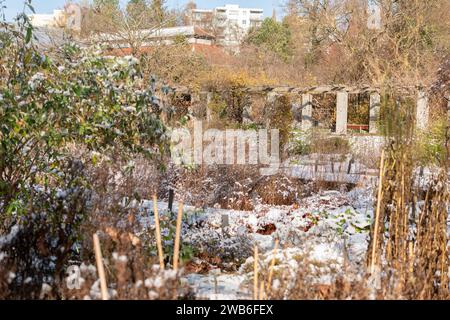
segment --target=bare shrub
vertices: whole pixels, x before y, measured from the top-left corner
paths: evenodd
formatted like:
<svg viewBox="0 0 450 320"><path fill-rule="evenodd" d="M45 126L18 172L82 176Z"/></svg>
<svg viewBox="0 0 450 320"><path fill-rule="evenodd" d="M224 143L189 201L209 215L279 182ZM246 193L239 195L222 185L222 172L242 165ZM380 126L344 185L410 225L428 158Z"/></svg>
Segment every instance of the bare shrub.
<svg viewBox="0 0 450 320"><path fill-rule="evenodd" d="M155 258L150 257L143 246L140 240L130 232L122 231L112 228L107 228L102 234L101 240L110 299L128 300L133 299L137 300L172 299L177 299L180 297L192 297L189 287L180 285L179 274L172 270L161 270ZM75 280L80 286L76 287L65 286L64 297L70 299L100 299L99 279L98 281L95 267L88 263L94 259L89 259L78 267L80 271L77 279L66 279L69 280Z"/></svg>
<svg viewBox="0 0 450 320"><path fill-rule="evenodd" d="M334 279L327 283L316 283L311 279L316 279L321 276L315 272L311 273L302 269L295 275L295 279L283 279L276 281L276 287L272 289L271 299L277 300L281 299L296 300L345 300L352 299L359 300L370 299L370 294L371 290L367 287L367 280L356 277L353 279L336 271L330 276Z"/></svg>
<svg viewBox="0 0 450 320"><path fill-rule="evenodd" d="M257 196L263 204L274 205L291 205L298 202L303 194L304 189L300 180L290 178L284 175L276 175L262 178L255 187L254 190Z"/></svg>
<svg viewBox="0 0 450 320"><path fill-rule="evenodd" d="M253 204L250 195L253 186L259 175L258 168L255 166L238 165L234 166L225 166L200 166L194 169L180 169L176 182L178 191L187 202L195 206L200 207L213 206L217 204L223 208L245 210L252 210Z"/></svg>
<svg viewBox="0 0 450 320"><path fill-rule="evenodd" d="M350 153L350 146L348 141L346 138L338 137L330 137L324 134L319 131L317 131L311 135L311 143L310 152L320 154L342 154L344 155Z"/></svg>
<svg viewBox="0 0 450 320"><path fill-rule="evenodd" d="M304 191L303 184L300 180L290 178L282 174L271 176L262 176L260 175L258 166L244 165L237 165L233 166L202 166L195 169L180 169L179 175L177 179L177 192L181 193L186 202L198 207L207 207L218 206L223 209L246 210L253 210L256 204L261 203L275 205L291 205L297 202Z"/></svg>
<svg viewBox="0 0 450 320"><path fill-rule="evenodd" d="M57 287L61 284L65 265L74 254L73 246L81 235L78 228L85 216L90 193L83 186L84 181L83 176L84 168L78 160L71 160L62 165L64 169L61 176L69 187L68 190L52 191L51 187L45 188L33 187L31 200L27 205L30 214L23 214L18 218L20 222L11 224L5 237L0 237L0 251L3 256L0 263L5 272L1 274L2 282L6 276L8 289L2 292L7 295L2 298L17 299L32 299L43 298L41 290L45 291L45 297L61 297Z"/></svg>
<svg viewBox="0 0 450 320"><path fill-rule="evenodd" d="M118 156L115 160L99 154L90 155L81 147L77 148L69 147L85 161L74 158L65 164L59 177L64 180L69 189L53 191L51 181L48 189L37 187L32 189L32 201L28 203L28 214L19 217L20 223L11 224L4 237L0 237L0 266L2 270L0 282L2 298L19 299L63 298L65 294L64 289L64 278L68 265L83 261L87 263L93 259L92 234L98 230L110 231L109 237L114 237L110 230L116 230L121 238L116 238L117 242L105 242L104 251L109 257L115 249L124 252L130 251L122 237L127 236L132 243L151 242L155 240L147 237L139 238L136 234L135 216L140 210L138 205L141 199L150 197L157 189L158 171L155 165L151 165L143 158L137 157L131 162ZM152 258L151 252L143 253L137 252L129 258L133 271L126 276L133 277L138 270L146 270L142 265L150 265L143 262L143 257ZM133 294L127 292L122 294L119 290L119 298ZM123 271L117 281L124 276Z"/></svg>

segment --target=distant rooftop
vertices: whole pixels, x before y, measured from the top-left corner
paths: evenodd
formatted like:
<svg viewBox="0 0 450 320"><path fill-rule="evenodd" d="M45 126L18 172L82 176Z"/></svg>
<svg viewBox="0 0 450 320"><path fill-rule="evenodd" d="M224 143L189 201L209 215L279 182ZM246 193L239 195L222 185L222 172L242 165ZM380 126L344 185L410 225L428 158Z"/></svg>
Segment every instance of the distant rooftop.
<svg viewBox="0 0 450 320"><path fill-rule="evenodd" d="M195 26L182 26L178 27L173 27L157 29L144 29L139 31L142 37L153 38L170 38L179 36L192 37L196 37L208 39L212 39L215 37L199 27ZM124 38L117 35L104 33L98 36L103 40L111 41L120 40Z"/></svg>
<svg viewBox="0 0 450 320"><path fill-rule="evenodd" d="M198 12L211 13L215 10L240 10L238 9L245 10L256 11L259 13L263 13L263 9L261 8L254 8L240 7L239 5L235 4L225 4L224 6L220 6L216 7L213 9L194 9L191 11Z"/></svg>
<svg viewBox="0 0 450 320"><path fill-rule="evenodd" d="M217 9L238 9L255 10L255 11L257 10L263 12L263 9L259 8L254 8L240 7L239 5L235 4L226 4L223 6L218 6Z"/></svg>

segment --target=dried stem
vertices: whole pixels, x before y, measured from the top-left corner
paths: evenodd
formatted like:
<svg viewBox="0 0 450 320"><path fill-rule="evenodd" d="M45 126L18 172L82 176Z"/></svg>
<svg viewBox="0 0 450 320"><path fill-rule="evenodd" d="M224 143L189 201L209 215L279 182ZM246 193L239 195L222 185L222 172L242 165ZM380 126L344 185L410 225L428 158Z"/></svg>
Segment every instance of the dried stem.
<svg viewBox="0 0 450 320"><path fill-rule="evenodd" d="M384 150L382 150L380 164L379 182L377 198L377 204L375 218L374 234L373 238L371 258L371 262L370 273L373 274L375 269L376 259L376 252L378 240L379 218L381 206L382 198L383 174L384 176Z"/></svg>
<svg viewBox="0 0 450 320"><path fill-rule="evenodd" d="M161 235L159 217L157 205L157 198L155 194L153 197L153 202L155 221L155 227L156 239L158 254L160 266L161 269L164 269L164 261L162 248Z"/></svg>

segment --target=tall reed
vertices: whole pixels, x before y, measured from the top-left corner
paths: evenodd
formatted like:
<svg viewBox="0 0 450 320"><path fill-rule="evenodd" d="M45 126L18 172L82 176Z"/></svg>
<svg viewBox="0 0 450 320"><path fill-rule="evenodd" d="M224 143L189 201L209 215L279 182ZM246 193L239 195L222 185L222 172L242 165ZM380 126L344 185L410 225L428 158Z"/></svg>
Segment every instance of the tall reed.
<svg viewBox="0 0 450 320"><path fill-rule="evenodd" d="M442 166L434 171L432 179L424 185L417 177L418 167L416 149L418 130L415 125L415 101L407 96L403 96L388 89L383 95L383 130L386 139L385 156L381 166L384 170L383 179L379 179L379 192L377 196L377 211L371 230L367 264L373 274L375 264L381 272L377 275L382 275L385 285L382 290L385 297L403 297L417 299L445 298L449 296L448 287L447 218L448 214L449 194L445 163L438 164Z"/></svg>

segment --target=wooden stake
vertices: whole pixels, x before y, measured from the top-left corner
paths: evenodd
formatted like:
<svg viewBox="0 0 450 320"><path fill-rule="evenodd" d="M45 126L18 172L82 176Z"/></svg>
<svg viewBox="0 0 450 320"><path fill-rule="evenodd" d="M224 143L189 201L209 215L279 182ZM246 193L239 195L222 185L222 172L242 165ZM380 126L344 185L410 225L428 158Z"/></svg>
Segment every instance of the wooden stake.
<svg viewBox="0 0 450 320"><path fill-rule="evenodd" d="M254 296L253 294L254 300L256 300L258 299L258 249L257 245L255 245L254 250Z"/></svg>
<svg viewBox="0 0 450 320"><path fill-rule="evenodd" d="M178 208L178 212L176 224L176 231L174 247L173 268L176 272L178 269L179 252L180 242L180 237L181 227L183 208L183 202L179 202Z"/></svg>
<svg viewBox="0 0 450 320"><path fill-rule="evenodd" d="M101 294L102 300L108 300L109 298L106 281L105 272L103 264L100 243L97 233L96 232L93 236L94 249L96 258L97 269L99 278L100 278L100 282Z"/></svg>
<svg viewBox="0 0 450 320"><path fill-rule="evenodd" d="M274 264L275 264L275 255L278 248L279 242L279 241L277 238L275 241L274 251L273 249L272 259L269 268L269 273L267 285L267 295L269 296L270 294L272 281Z"/></svg>
<svg viewBox="0 0 450 320"><path fill-rule="evenodd" d="M370 273L373 274L375 270L375 258L377 246L378 237L379 221L379 217L381 206L382 190L384 170L384 150L382 150L381 156L379 176L379 182L377 198L377 204L375 217L374 234L372 246L371 258L371 262Z"/></svg>
<svg viewBox="0 0 450 320"><path fill-rule="evenodd" d="M261 281L260 284L259 296L259 300L265 300L265 292L264 281Z"/></svg>
<svg viewBox="0 0 450 320"><path fill-rule="evenodd" d="M158 211L157 204L157 198L155 194L153 197L153 203L155 222L155 227L156 239L158 254L161 271L162 270L164 269L164 261L162 248L161 237L160 224Z"/></svg>

